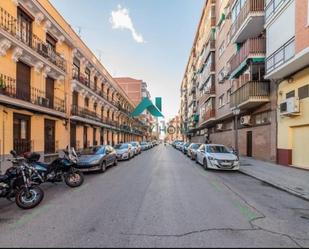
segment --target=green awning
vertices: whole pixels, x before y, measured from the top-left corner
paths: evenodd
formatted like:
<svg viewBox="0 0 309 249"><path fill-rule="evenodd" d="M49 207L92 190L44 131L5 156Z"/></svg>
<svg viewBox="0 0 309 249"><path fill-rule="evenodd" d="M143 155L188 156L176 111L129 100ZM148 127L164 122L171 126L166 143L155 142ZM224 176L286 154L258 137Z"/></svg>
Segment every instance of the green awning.
<svg viewBox="0 0 309 249"><path fill-rule="evenodd" d="M262 57L258 58L252 58L252 60L254 63L265 62L265 57Z"/></svg>
<svg viewBox="0 0 309 249"><path fill-rule="evenodd" d="M224 13L223 14L222 12L221 17L217 26L221 26L222 22L224 21L226 17Z"/></svg>
<svg viewBox="0 0 309 249"><path fill-rule="evenodd" d="M193 115L193 120L194 122L198 122L199 120L199 116L200 115L197 114Z"/></svg>
<svg viewBox="0 0 309 249"><path fill-rule="evenodd" d="M232 79L236 77L241 74L241 73L245 68L247 65L247 60L246 60L242 62L231 74L229 79L231 80Z"/></svg>

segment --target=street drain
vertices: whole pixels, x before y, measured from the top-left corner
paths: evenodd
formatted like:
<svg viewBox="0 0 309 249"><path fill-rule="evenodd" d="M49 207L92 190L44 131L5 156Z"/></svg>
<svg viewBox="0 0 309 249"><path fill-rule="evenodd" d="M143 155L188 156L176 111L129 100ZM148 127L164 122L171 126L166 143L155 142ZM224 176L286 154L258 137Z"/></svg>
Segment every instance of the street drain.
<svg viewBox="0 0 309 249"><path fill-rule="evenodd" d="M242 164L241 162L240 166L252 166L252 164L246 163Z"/></svg>
<svg viewBox="0 0 309 249"><path fill-rule="evenodd" d="M298 187L294 188L299 191L304 191L303 188Z"/></svg>
<svg viewBox="0 0 309 249"><path fill-rule="evenodd" d="M309 217L307 216L300 216L300 218L307 220L309 220Z"/></svg>

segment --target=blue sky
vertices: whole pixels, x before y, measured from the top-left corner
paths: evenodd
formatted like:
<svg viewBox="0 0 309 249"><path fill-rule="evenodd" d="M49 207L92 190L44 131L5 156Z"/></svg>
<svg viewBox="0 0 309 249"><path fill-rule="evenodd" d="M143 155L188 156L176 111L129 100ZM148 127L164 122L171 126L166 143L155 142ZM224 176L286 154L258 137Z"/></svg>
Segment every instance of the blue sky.
<svg viewBox="0 0 309 249"><path fill-rule="evenodd" d="M180 86L191 48L203 5L205 0L89 0L50 0L58 10L77 32L79 26L82 38L97 56L101 56L103 64L114 77L126 76L141 79L148 83L148 87L153 98L159 96L163 98L163 112L166 118L170 118L178 113L180 102ZM124 25L128 29L121 29Z"/></svg>

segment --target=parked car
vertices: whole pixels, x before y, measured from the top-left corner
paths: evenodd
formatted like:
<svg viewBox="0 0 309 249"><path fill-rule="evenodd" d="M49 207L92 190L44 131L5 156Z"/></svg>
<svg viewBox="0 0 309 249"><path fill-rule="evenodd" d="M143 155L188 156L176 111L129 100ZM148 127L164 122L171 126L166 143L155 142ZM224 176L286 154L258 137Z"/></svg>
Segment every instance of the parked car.
<svg viewBox="0 0 309 249"><path fill-rule="evenodd" d="M137 155L142 153L140 152L142 152L140 143L135 141L133 141L129 143L134 147L136 154Z"/></svg>
<svg viewBox="0 0 309 249"><path fill-rule="evenodd" d="M187 154L188 150L189 147L191 143L189 142L187 142L183 144L182 148L182 152L185 154Z"/></svg>
<svg viewBox="0 0 309 249"><path fill-rule="evenodd" d="M134 154L133 146L131 144L127 143L123 143L121 144L117 144L115 147L118 161L119 160L129 160L134 157L135 153Z"/></svg>
<svg viewBox="0 0 309 249"><path fill-rule="evenodd" d="M143 142L145 141L141 142L140 146L141 144L141 150L144 151L149 149L149 147L147 143L148 142Z"/></svg>
<svg viewBox="0 0 309 249"><path fill-rule="evenodd" d="M177 142L176 145L176 149L181 150L184 143L185 142Z"/></svg>
<svg viewBox="0 0 309 249"><path fill-rule="evenodd" d="M112 165L116 166L118 162L117 160L117 156L116 152L114 148L108 145L104 146L104 145L100 146L96 146L87 148L79 152L79 160L76 167L77 168L82 171L86 172L93 171L98 171L102 172L102 173L106 171L107 167L114 166Z"/></svg>
<svg viewBox="0 0 309 249"><path fill-rule="evenodd" d="M199 143L192 143L188 148L187 156L193 160L195 160L196 156L196 153L199 148L202 145Z"/></svg>
<svg viewBox="0 0 309 249"><path fill-rule="evenodd" d="M202 144L198 150L197 149L196 162L202 165L206 169L228 170L239 170L240 165L237 157L235 154L231 153L229 149L223 145L213 144Z"/></svg>

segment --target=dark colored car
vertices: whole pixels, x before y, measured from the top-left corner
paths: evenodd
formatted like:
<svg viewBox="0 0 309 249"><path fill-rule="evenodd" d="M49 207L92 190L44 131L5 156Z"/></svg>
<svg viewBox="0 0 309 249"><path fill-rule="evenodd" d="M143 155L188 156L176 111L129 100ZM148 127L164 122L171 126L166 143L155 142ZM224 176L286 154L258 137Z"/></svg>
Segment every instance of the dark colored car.
<svg viewBox="0 0 309 249"><path fill-rule="evenodd" d="M189 157L193 160L195 160L196 156L196 153L199 148L202 145L199 143L193 143L188 147L188 151L187 153L188 157Z"/></svg>
<svg viewBox="0 0 309 249"><path fill-rule="evenodd" d="M103 146L96 146L85 149L83 151L79 152L79 160L76 167L77 168L82 171L87 172L92 171L96 171L105 172L108 166L116 166L118 162L117 160L117 156L116 152L114 148L108 145L105 146L101 145Z"/></svg>

